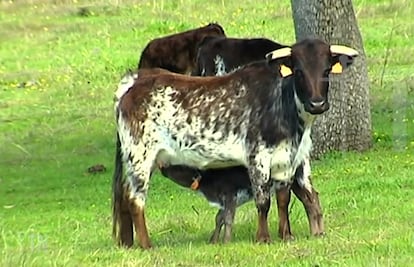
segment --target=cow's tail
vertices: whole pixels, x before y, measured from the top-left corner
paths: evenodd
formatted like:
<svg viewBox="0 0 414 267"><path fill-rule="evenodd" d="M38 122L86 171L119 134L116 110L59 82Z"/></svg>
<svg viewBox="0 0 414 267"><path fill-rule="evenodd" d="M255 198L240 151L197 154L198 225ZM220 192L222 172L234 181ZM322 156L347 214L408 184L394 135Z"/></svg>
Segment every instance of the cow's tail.
<svg viewBox="0 0 414 267"><path fill-rule="evenodd" d="M112 213L113 225L112 234L114 238L119 239L118 228L120 233L120 225L122 220L121 215L125 207L123 207L126 198L125 193L124 187L123 170L123 163L121 145L120 135L119 128L117 127L114 167L112 187ZM115 118L118 125L119 120L121 116L119 106L122 98L128 91L133 85L139 74L129 69L125 75L122 78L115 93L114 100L114 104Z"/></svg>
<svg viewBox="0 0 414 267"><path fill-rule="evenodd" d="M128 70L123 76L121 80L118 85L116 92L115 90L113 101L114 99L114 110L116 115L117 115L116 119L118 119L118 109L119 103L121 99L128 91L133 85L138 76L137 72L130 69L128 69Z"/></svg>
<svg viewBox="0 0 414 267"><path fill-rule="evenodd" d="M122 161L121 144L118 132L116 138L115 164L113 177L112 190L113 195L112 198L112 204L113 230L112 232L113 238L117 239L118 237L117 232L121 214L121 207L124 196L123 183L122 179L123 171Z"/></svg>

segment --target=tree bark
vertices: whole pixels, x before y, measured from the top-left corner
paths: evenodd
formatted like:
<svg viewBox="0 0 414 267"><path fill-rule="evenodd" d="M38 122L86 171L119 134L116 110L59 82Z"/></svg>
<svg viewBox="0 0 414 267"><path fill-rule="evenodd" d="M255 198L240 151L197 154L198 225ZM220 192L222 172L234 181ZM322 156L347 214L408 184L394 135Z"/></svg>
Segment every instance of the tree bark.
<svg viewBox="0 0 414 267"><path fill-rule="evenodd" d="M369 96L369 85L365 54L362 41L351 0L291 0L296 37L297 41L309 37L319 38L330 44L338 44L350 46L358 51L360 55L355 60L353 65L339 75L331 75L331 80L329 92L330 110L316 120L312 130L313 147L312 158L318 158L325 153L332 150L353 150L362 151L370 148L372 144L371 131L371 120Z"/></svg>

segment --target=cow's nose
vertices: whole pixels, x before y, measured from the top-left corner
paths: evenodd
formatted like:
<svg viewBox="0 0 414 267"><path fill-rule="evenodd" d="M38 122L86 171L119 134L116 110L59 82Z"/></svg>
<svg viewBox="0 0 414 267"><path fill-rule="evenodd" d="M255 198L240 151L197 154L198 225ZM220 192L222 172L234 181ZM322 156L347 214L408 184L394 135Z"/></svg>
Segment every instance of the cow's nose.
<svg viewBox="0 0 414 267"><path fill-rule="evenodd" d="M310 106L313 108L320 108L324 106L325 102L323 99L322 101L318 101L314 102L315 101L310 101Z"/></svg>

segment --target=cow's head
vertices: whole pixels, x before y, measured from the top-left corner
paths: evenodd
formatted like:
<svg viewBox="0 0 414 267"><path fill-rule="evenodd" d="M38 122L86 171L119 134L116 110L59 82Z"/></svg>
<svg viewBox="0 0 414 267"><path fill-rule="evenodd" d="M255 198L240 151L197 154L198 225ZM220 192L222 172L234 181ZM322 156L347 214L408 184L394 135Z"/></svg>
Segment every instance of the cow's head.
<svg viewBox="0 0 414 267"><path fill-rule="evenodd" d="M205 36L215 36L226 37L225 32L223 28L220 24L216 23L210 23L204 27L204 30Z"/></svg>
<svg viewBox="0 0 414 267"><path fill-rule="evenodd" d="M329 81L329 76L331 73L336 74L340 73L353 63L353 59L358 55L357 51L349 47L338 45L329 45L322 41L317 39L306 39L292 46L279 49L269 53L265 56L270 62L275 63L280 67L280 74L284 77L293 75L296 93L300 101L303 103L305 111L314 114L321 114L329 109L328 95Z"/></svg>

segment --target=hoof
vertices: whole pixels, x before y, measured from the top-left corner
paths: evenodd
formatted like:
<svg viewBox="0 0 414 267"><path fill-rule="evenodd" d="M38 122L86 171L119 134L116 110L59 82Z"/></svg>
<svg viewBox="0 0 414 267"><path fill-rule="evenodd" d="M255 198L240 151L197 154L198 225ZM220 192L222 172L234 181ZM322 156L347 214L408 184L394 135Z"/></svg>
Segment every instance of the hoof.
<svg viewBox="0 0 414 267"><path fill-rule="evenodd" d="M143 240L145 241L141 241L139 244L140 248L144 250L147 250L152 248L151 242L148 240Z"/></svg>
<svg viewBox="0 0 414 267"><path fill-rule="evenodd" d="M270 237L271 236L259 236L261 237L256 237L256 241L259 243L264 244L270 244L272 241Z"/></svg>
<svg viewBox="0 0 414 267"><path fill-rule="evenodd" d="M321 232L313 234L314 237L322 238L326 236L326 233L324 232Z"/></svg>
<svg viewBox="0 0 414 267"><path fill-rule="evenodd" d="M124 237L120 236L122 237L117 240L117 245L121 248L130 248L132 247L134 242L132 236L122 236Z"/></svg>
<svg viewBox="0 0 414 267"><path fill-rule="evenodd" d="M287 235L286 235L282 237L281 236L282 241L286 242L290 242L295 240L295 237L293 235L289 234Z"/></svg>
<svg viewBox="0 0 414 267"><path fill-rule="evenodd" d="M152 245L150 244L143 244L145 245L140 245L141 249L146 250L148 250L152 248Z"/></svg>
<svg viewBox="0 0 414 267"><path fill-rule="evenodd" d="M221 234L214 232L213 233L210 238L209 241L210 244L217 244L219 239L219 235Z"/></svg>
<svg viewBox="0 0 414 267"><path fill-rule="evenodd" d="M126 243L118 242L118 246L121 248L129 249L132 248L133 244L131 243Z"/></svg>

